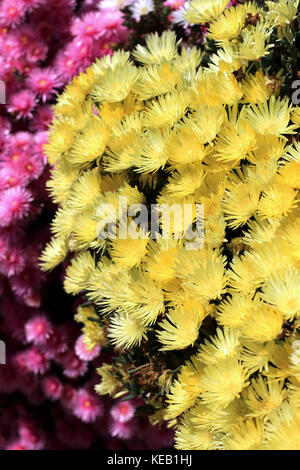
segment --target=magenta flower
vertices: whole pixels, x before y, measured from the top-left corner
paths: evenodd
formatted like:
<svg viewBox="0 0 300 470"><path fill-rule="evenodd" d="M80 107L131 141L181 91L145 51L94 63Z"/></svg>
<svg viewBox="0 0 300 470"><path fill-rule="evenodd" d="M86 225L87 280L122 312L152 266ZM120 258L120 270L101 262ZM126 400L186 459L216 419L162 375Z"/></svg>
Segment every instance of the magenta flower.
<svg viewBox="0 0 300 470"><path fill-rule="evenodd" d="M98 357L101 350L101 347L97 345L92 349L90 350L87 349L85 344L83 340L84 340L84 335L82 335L77 338L75 345L75 351L78 357L84 361L90 361Z"/></svg>
<svg viewBox="0 0 300 470"><path fill-rule="evenodd" d="M41 97L44 104L56 91L56 90L62 86L62 82L58 75L56 71L49 67L43 69L39 68L33 69L29 74L26 80L26 83L31 90L38 96Z"/></svg>
<svg viewBox="0 0 300 470"><path fill-rule="evenodd" d="M18 119L25 118L32 118L33 114L32 112L35 107L37 102L34 93L29 90L24 90L11 95L8 106L8 112L12 113L16 113Z"/></svg>
<svg viewBox="0 0 300 470"><path fill-rule="evenodd" d="M3 191L0 195L0 226L4 227L21 220L28 215L30 207L30 203L32 200L32 195L28 190L21 187L14 187Z"/></svg>
<svg viewBox="0 0 300 470"><path fill-rule="evenodd" d="M93 393L90 393L87 389L81 388L76 394L73 403L73 407L72 405L74 415L81 419L84 422L93 422L104 412L103 407L98 396Z"/></svg>

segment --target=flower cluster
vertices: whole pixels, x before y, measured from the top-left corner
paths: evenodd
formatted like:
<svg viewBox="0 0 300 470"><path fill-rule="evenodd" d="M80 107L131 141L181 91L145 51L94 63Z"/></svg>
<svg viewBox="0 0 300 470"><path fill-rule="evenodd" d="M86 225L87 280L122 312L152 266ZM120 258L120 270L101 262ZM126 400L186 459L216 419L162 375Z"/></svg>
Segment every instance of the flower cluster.
<svg viewBox="0 0 300 470"><path fill-rule="evenodd" d="M45 182L50 175L44 152L48 126L53 116L51 107L57 92L75 75L85 68L97 57L112 53L112 48L127 41L129 30L124 25L124 16L116 2L83 1L79 7L74 0L2 0L0 7L0 99L0 281L1 339L6 345L6 365L0 365L0 449L85 449L94 445L115 448L158 448L171 445L173 437L170 431L152 426L142 418L137 417L136 412L144 403L140 400L117 401L99 398L93 387L98 380L93 372L103 361L110 362L110 355L101 351L100 342L87 350L79 328L70 321L73 315L72 305L59 287L63 269L49 275L42 274L38 266L38 260L42 247L49 239L48 223L55 206L51 203L45 190Z"/></svg>
<svg viewBox="0 0 300 470"><path fill-rule="evenodd" d="M210 22L207 35L217 46L217 51L204 66L201 52L195 48L179 50L175 35L171 32L149 35L144 46L137 46L132 57L143 65L136 66L125 51L97 61L69 85L57 102L47 150L48 160L56 166L47 185L54 201L60 205L52 224L53 238L44 250L41 260L44 271L52 269L73 252L64 282L66 292L74 295L84 291L87 301L78 311L77 320L83 323L84 342L89 350L99 341L109 341L120 354L114 362L100 366L101 383L95 387L99 393L117 396L128 393L142 395L153 409L152 422L164 420L176 428L176 444L179 449L300 449L299 317L300 313L299 226L300 147L299 142L300 110L283 94L282 78L276 67L274 43L278 38L288 40L297 12L298 0L268 2L265 10L252 1L224 10L228 2L195 0L190 3L187 19L194 22ZM187 223L169 212L169 233L163 234L163 211L159 215L158 232L150 234L150 225L142 226L139 211L155 203L164 207L191 208L192 219ZM205 238L198 234L199 249L189 248L191 230L197 222L197 207L200 203L204 208ZM127 201L132 210L124 216L120 198Z"/></svg>

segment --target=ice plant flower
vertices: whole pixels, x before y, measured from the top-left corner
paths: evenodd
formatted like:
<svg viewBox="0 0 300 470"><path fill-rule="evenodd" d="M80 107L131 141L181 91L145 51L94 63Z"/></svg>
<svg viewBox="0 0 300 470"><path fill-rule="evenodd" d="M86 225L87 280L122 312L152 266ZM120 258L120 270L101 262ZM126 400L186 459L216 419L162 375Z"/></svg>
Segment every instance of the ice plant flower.
<svg viewBox="0 0 300 470"><path fill-rule="evenodd" d="M63 262L68 263L64 286L69 294L85 293L85 303L78 309L76 320L83 324L84 343L91 348L97 344L104 350L107 343L114 347L116 358L97 368L102 380L94 389L100 394L142 396L148 404L152 423L166 422L176 430L176 446L180 449L274 449L283 447L285 436L289 436L295 449L299 449L299 435L292 439L291 422L298 433L299 411L299 364L297 346L300 314L299 295L299 198L300 178L297 107L285 95L278 69L271 77L262 57L272 63L275 56L273 40L278 31L272 23L270 10L251 2L227 8L227 2L193 0L186 8L184 18L194 24L209 22L209 40L214 42L217 51L206 59L195 49L180 48L174 32L148 35L145 45L138 45L133 52L134 64L128 52L120 51L95 63L69 85L58 99L46 151L50 163L55 166L48 184L53 200L60 205L52 224L53 237L42 253L41 266L47 272ZM111 433L129 439L135 427L126 417L130 410L116 405L112 412ZM176 206L182 212L188 206L190 210L189 223L168 210L168 231L164 227L165 209ZM154 204L161 206L155 231L151 220L139 214ZM201 220L205 231L192 230ZM200 216L197 212L200 203L204 209Z"/></svg>

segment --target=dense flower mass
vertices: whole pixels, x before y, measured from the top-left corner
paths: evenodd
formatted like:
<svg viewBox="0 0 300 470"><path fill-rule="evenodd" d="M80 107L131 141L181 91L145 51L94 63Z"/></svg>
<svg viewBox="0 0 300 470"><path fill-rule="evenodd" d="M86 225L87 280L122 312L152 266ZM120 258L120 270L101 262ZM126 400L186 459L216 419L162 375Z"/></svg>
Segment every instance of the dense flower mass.
<svg viewBox="0 0 300 470"><path fill-rule="evenodd" d="M64 449L87 449L92 447L123 448L157 448L172 445L173 433L165 428L153 427L145 419L136 416L137 410L143 406L143 400L130 399L126 402L129 412L122 408L118 415L113 410L120 406L119 401L99 397L93 389L98 380L94 371L104 361L110 361L110 354L102 350L98 343L88 349L78 327L72 323L73 306L59 287L64 268L48 275L41 273L38 264L41 249L49 239L49 221L55 208L45 190L45 182L50 175L44 151L48 127L53 115L52 107L56 95L71 79L98 57L112 53L114 47L118 47L128 41L130 31L125 24L125 16L117 2L82 1L68 0L2 0L0 4L0 315L0 340L6 344L6 365L0 364L0 449L15 450Z"/></svg>
<svg viewBox="0 0 300 470"><path fill-rule="evenodd" d="M95 388L99 393L120 397L125 394L141 395L152 409L151 422L167 421L176 431L176 446L180 449L300 449L299 381L300 249L299 185L300 181L299 107L287 96L286 87L291 75L283 77L275 58L278 46L293 49L299 1L267 2L265 9L252 1L226 8L228 2L193 0L186 7L185 20L195 24L209 21L207 38L217 48L213 54L202 53L199 49L181 47L173 31L147 36L145 46L138 45L131 56L123 50L97 61L68 85L56 104L46 154L54 169L47 185L54 201L60 205L51 226L53 237L44 250L41 261L44 271L51 270L72 254L64 282L66 292L74 295L84 292L86 301L79 308L75 319L83 324L83 340L88 350L110 343L118 354L114 361L97 368L102 380ZM161 206L155 231L149 218L141 217L154 204ZM183 221L174 210L175 205L181 215L188 205L191 216ZM164 231L166 216L169 216L168 231ZM205 209L199 219L198 205ZM204 223L204 230L197 230L199 222ZM114 408L114 416L122 412Z"/></svg>

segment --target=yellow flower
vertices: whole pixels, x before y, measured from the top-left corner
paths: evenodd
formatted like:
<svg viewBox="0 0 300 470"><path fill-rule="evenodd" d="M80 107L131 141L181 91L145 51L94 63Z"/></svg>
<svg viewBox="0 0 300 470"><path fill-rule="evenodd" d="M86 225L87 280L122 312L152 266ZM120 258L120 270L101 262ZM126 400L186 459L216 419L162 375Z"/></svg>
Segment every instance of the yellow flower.
<svg viewBox="0 0 300 470"><path fill-rule="evenodd" d="M265 301L277 307L282 313L285 319L289 319L292 318L300 312L300 271L293 267L288 267L284 272L276 274L266 281L262 291L263 292L262 297Z"/></svg>
<svg viewBox="0 0 300 470"><path fill-rule="evenodd" d="M67 254L68 246L66 239L63 237L56 237L51 239L51 240L46 246L40 258L40 264L41 268L45 271L50 271L62 262L65 258Z"/></svg>
<svg viewBox="0 0 300 470"><path fill-rule="evenodd" d="M110 326L108 330L108 336L113 344L118 348L126 348L130 349L135 346L139 346L143 340L147 340L147 329L145 326L141 326L138 320L128 313L123 313L115 315L112 319Z"/></svg>
<svg viewBox="0 0 300 470"><path fill-rule="evenodd" d="M256 308L247 319L247 321L240 328L241 335L248 341L262 342L263 343L274 340L280 335L282 329L283 319L281 312L263 303L257 303Z"/></svg>
<svg viewBox="0 0 300 470"><path fill-rule="evenodd" d="M286 98L282 100L278 97L277 100L273 94L269 101L265 101L256 105L252 105L248 110L247 117L249 121L258 134L278 136L285 134L293 134L296 127L296 125L289 125L291 106Z"/></svg>
<svg viewBox="0 0 300 470"><path fill-rule="evenodd" d="M219 16L225 9L228 3L226 0L192 0L185 9L184 17L189 23L193 24L209 22Z"/></svg>
<svg viewBox="0 0 300 470"><path fill-rule="evenodd" d="M113 367L107 364L105 364L96 370L101 377L101 383L96 385L95 389L99 395L104 395L108 393L113 396L117 390L118 386L118 383L117 379L113 376L112 371L113 371Z"/></svg>
<svg viewBox="0 0 300 470"><path fill-rule="evenodd" d="M177 47L180 41L176 43L176 34L172 31L166 31L160 36L156 33L151 34L147 36L146 41L146 47L138 45L133 53L134 58L141 63L149 65L154 64L158 64L166 60L170 61L176 57L177 53Z"/></svg>
<svg viewBox="0 0 300 470"><path fill-rule="evenodd" d="M242 391L249 383L247 380L247 374L245 370L239 362L237 358L228 358L219 361L215 364L205 367L203 375L201 379L201 386L204 391L201 393L201 397L204 402L212 408L225 408L232 401L239 396Z"/></svg>
<svg viewBox="0 0 300 470"><path fill-rule="evenodd" d="M268 419L273 411L279 409L284 400L286 400L288 394L287 389L284 389L284 382L282 381L269 383L260 376L252 381L250 387L248 387L245 393L245 402L249 409L247 416L254 418L261 418Z"/></svg>
<svg viewBox="0 0 300 470"><path fill-rule="evenodd" d="M264 433L263 426L261 422L257 420L253 420L249 419L243 423L236 425L232 430L229 435L224 442L224 447L228 450L260 450L262 449Z"/></svg>
<svg viewBox="0 0 300 470"><path fill-rule="evenodd" d="M180 92L175 89L172 93L168 93L163 96L159 96L156 101L154 99L145 110L144 123L146 126L156 128L167 126L171 127L179 121L185 114L187 109L188 103L188 97L186 93Z"/></svg>
<svg viewBox="0 0 300 470"><path fill-rule="evenodd" d="M66 292L74 295L79 293L87 288L88 282L90 276L94 270L95 266L95 260L89 251L81 253L72 260L71 264L67 267L66 275L64 281L64 287Z"/></svg>
<svg viewBox="0 0 300 470"><path fill-rule="evenodd" d="M223 14L213 21L210 24L208 31L208 37L222 44L232 40L238 37L241 31L244 26L246 17L246 11L243 5L239 5L235 8L230 8L225 10Z"/></svg>
<svg viewBox="0 0 300 470"><path fill-rule="evenodd" d="M199 356L204 363L208 365L213 364L217 364L221 360L231 358L238 357L242 347L239 340L239 333L235 331L225 327L223 331L219 328L217 328L216 336L212 337L210 341L206 340L204 342L199 349Z"/></svg>
<svg viewBox="0 0 300 470"><path fill-rule="evenodd" d="M179 307L174 309L170 309L166 318L157 325L162 329L158 331L157 335L159 342L163 345L161 349L165 351L170 350L184 349L191 345L193 345L197 338L199 333L199 328L205 315L203 310L201 311L191 309L187 309L183 307Z"/></svg>
<svg viewBox="0 0 300 470"><path fill-rule="evenodd" d="M245 78L242 82L242 86L244 97L242 101L246 103L255 104L266 101L270 98L271 90L267 86L264 75L261 70L258 70L255 75L250 75Z"/></svg>
<svg viewBox="0 0 300 470"><path fill-rule="evenodd" d="M195 402L197 398L203 389L202 385L203 371L203 364L193 356L190 362L189 360L181 369L177 379L175 380L170 389L170 392L167 396L167 400L166 419L172 419L189 409Z"/></svg>

